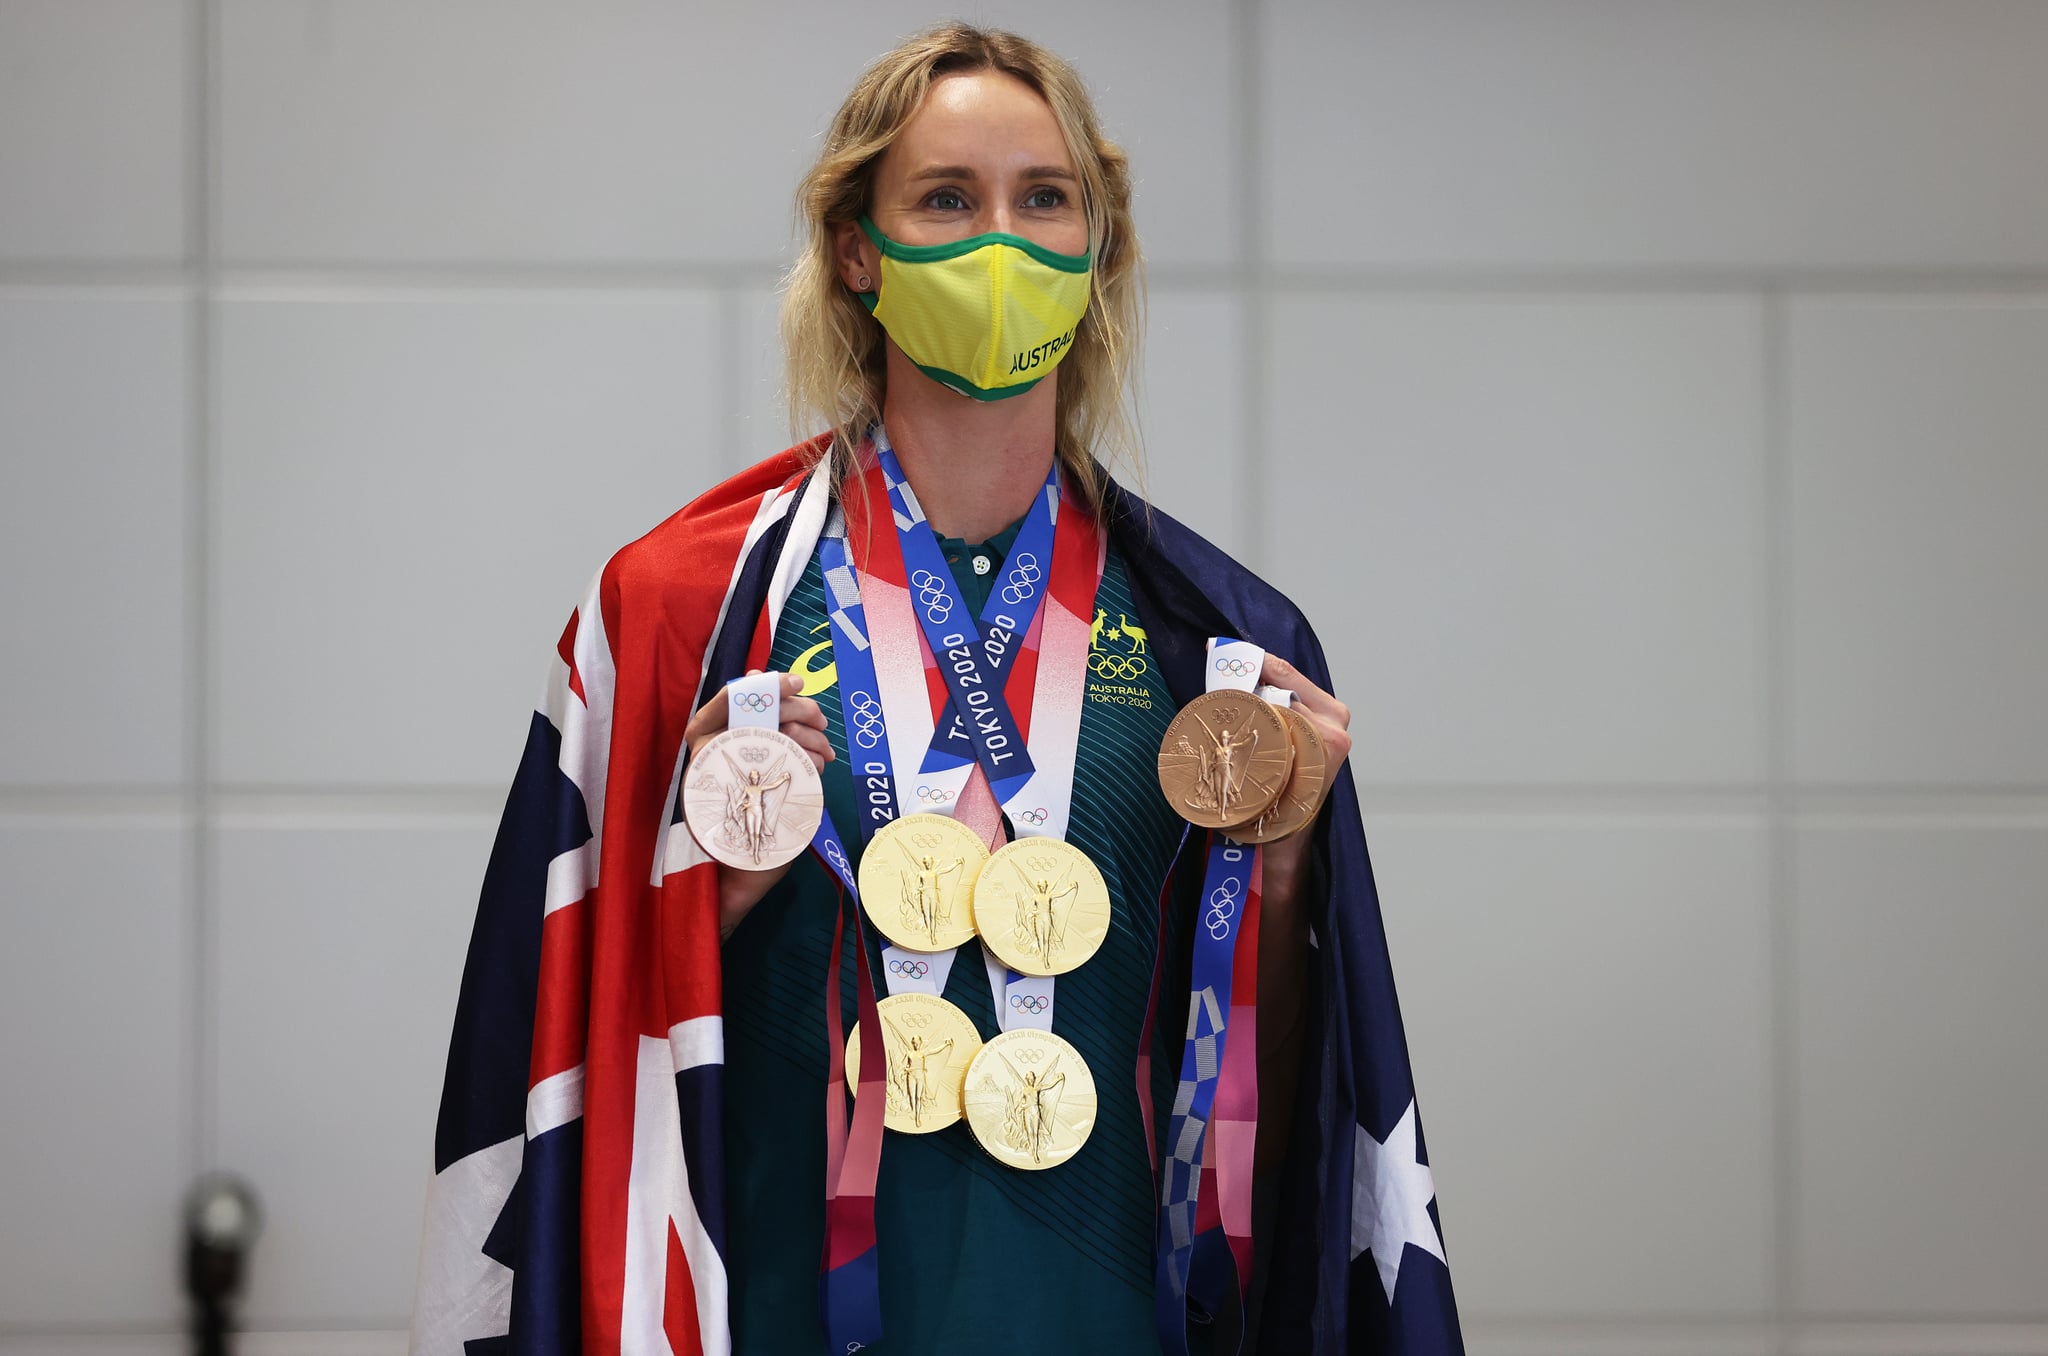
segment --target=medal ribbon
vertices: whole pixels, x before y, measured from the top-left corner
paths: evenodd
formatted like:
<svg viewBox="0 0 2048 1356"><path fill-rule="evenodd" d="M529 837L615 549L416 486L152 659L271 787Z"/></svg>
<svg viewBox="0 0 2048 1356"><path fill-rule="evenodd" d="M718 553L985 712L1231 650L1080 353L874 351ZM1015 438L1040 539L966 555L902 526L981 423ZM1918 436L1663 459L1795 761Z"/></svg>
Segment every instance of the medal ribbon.
<svg viewBox="0 0 2048 1356"><path fill-rule="evenodd" d="M864 842L902 811L894 770L913 761L902 757L920 742L932 749L931 733L953 710L946 686L934 682L930 655L908 660L910 631L887 650L880 666L854 555L881 567L874 594L877 619L887 625L892 591L921 618L932 609L913 604L901 553L873 552L870 525L862 516L847 521L850 540L829 534L820 545L844 724L860 808L859 826ZM1083 686L1089 617L1107 546L1088 514L1075 513L1056 524L1057 467L1011 554L1042 517L1047 563L1030 583L1028 623L1016 625L1024 609L1002 614L1011 625L980 630L973 647L1013 689L991 693L1016 735L1016 753L1031 767L1027 745L1041 677L1072 669L1071 689L1048 702L1040 734L1050 749L1047 767L1065 770L1057 807L1023 811L1026 825L1067 825ZM881 1326L873 1198L879 1163L887 1062L873 1057L863 1060L850 1130L840 1080L828 1074L827 1224L821 1300L830 1351L853 1352L880 1340ZM811 844L854 902L855 946L861 960L859 1021L864 1049L884 1050L865 943L857 880L828 811ZM840 953L846 919L842 906L827 974L828 1051L842 1049ZM1044 580L1067 615L1056 631L1057 662L1040 667L1039 650L1045 639ZM923 526L922 540L930 546L952 606L964 615L950 572L922 515L909 524L898 509L898 526ZM866 472L869 501L891 489L879 464ZM931 977L914 987L941 994L946 971L934 965ZM890 495L891 505L916 503L897 470L902 496ZM886 709L912 716L893 730ZM888 946L884 958L923 957ZM957 779L963 786L981 765L978 758ZM929 701L922 706L913 699L921 679ZM894 463L878 424L874 441ZM933 808L943 812L952 797L935 798ZM1027 775L1012 786L1013 793L1034 780ZM891 991L905 976L890 975ZM1012 717L1011 699L1023 697Z"/></svg>
<svg viewBox="0 0 2048 1356"><path fill-rule="evenodd" d="M858 1022L864 1050L877 1052L885 1050L853 873L828 810L814 835L811 848L843 885L828 964L825 998L827 1033L826 1122L827 1126L826 1227L821 1269L821 1308L830 1352L853 1352L880 1342L882 1331L874 1202L883 1127L887 1059L871 1053L863 1060L849 1128L842 1071L841 950L848 911L854 916L854 947L860 960Z"/></svg>
<svg viewBox="0 0 2048 1356"><path fill-rule="evenodd" d="M828 602L831 640L843 723L859 811L858 826L864 843L903 812L895 783L890 733L857 574L843 536L828 533L820 542L820 561ZM912 950L884 941L884 983L890 994L914 991L942 997L957 949L933 953Z"/></svg>
<svg viewBox="0 0 2048 1356"><path fill-rule="evenodd" d="M934 740L920 770L928 773L979 763L998 802L1006 806L1033 776L1034 768L1024 730L1005 697L1004 681L1047 593L1059 495L1056 460L1004 563L1004 581L993 590L978 622L971 618L950 568L880 425L874 434L914 611L949 694L935 722Z"/></svg>
<svg viewBox="0 0 2048 1356"><path fill-rule="evenodd" d="M876 460L866 482L870 497L883 490L892 511L898 551L878 550L869 518L849 521L852 551L869 564L869 575L902 597L921 631L921 657L935 721L918 788L920 802L930 793L936 809L959 796L963 820L973 791L972 773L978 768L1019 836L1064 837L1070 814L1089 626L1105 560L1107 542L1087 513L1060 514L1057 463L1005 560L1005 578L984 609L985 624L951 625L967 612L951 571L879 424L870 432ZM1052 1029L1054 981L1008 971L984 950L1000 1026ZM965 708L973 764L934 771L930 751L949 712ZM892 739L898 767L906 765L904 741ZM895 656L883 650L883 663L892 667ZM884 690L892 687L887 671L880 674Z"/></svg>
<svg viewBox="0 0 2048 1356"><path fill-rule="evenodd" d="M1188 1018L1180 1079L1168 1125L1156 1257L1157 1322L1165 1350L1177 1356L1187 1351L1186 1327L1189 1303L1214 1316L1234 1275L1242 1294L1248 1292L1251 1273L1249 1192L1256 1113L1255 1004L1262 852L1211 831L1201 897L1195 910ZM1206 690L1232 689L1253 692L1265 653L1248 642L1212 637L1207 648Z"/></svg>

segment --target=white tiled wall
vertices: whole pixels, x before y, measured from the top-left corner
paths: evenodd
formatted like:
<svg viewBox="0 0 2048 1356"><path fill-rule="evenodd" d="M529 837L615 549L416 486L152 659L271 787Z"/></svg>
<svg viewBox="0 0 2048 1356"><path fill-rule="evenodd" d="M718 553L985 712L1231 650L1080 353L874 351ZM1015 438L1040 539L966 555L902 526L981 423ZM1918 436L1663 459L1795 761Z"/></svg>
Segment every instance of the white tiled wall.
<svg viewBox="0 0 2048 1356"><path fill-rule="evenodd" d="M446 978L461 971L480 874L496 825L490 816L329 814L231 814L215 835L218 955L211 1003L218 1033L215 1117L220 1158L263 1184L271 1221L255 1266L247 1305L251 1324L402 1327L410 1313L421 1205L420 1155L431 1143L456 992Z"/></svg>
<svg viewBox="0 0 2048 1356"><path fill-rule="evenodd" d="M1356 758L1461 1301L1476 1354L2048 1352L2048 715L2048 77L2048 7L2025 0L1046 3L981 7L1074 58L1133 157L1152 294L1142 405L1154 496L1290 591L1316 620L1358 721ZM787 444L772 314L794 183L836 99L865 61L935 14L915 5L222 0L0 0L0 902L0 1354L175 1351L175 1201L195 1168L222 1163L254 1176L272 1213L248 1305L272 1353L401 1350L441 1058L489 836L555 636L601 560L723 472Z"/></svg>
<svg viewBox="0 0 2048 1356"><path fill-rule="evenodd" d="M190 353L186 322L191 303L180 289L153 286L82 289L0 287L0 578L7 717L0 720L0 773L12 784L176 787L183 778L189 630L187 497L197 492L189 477L188 432Z"/></svg>

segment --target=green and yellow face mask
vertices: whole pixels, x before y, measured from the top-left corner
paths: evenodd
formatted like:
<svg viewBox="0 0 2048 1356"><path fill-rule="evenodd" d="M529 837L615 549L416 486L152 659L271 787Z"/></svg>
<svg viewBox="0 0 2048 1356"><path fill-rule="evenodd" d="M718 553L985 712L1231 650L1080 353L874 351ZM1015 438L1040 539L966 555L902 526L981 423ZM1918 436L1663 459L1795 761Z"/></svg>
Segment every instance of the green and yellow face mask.
<svg viewBox="0 0 2048 1356"><path fill-rule="evenodd" d="M859 294L866 306L909 359L930 377L975 399L992 401L1023 393L1049 373L1066 354L1089 299L1091 254L1061 255L1013 234L989 232L939 246L908 246L884 236L865 214L858 223L880 252L878 291Z"/></svg>

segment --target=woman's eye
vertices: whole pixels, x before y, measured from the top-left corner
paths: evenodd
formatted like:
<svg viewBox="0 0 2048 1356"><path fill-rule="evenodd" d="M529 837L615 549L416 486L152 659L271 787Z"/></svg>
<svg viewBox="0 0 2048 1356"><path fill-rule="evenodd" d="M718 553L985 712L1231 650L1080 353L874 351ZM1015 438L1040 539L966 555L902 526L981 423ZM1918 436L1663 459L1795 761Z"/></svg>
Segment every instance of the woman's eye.
<svg viewBox="0 0 2048 1356"><path fill-rule="evenodd" d="M1049 209L1061 206L1066 200L1066 195L1058 189L1049 187L1042 187L1034 190L1027 199L1027 205L1036 208Z"/></svg>
<svg viewBox="0 0 2048 1356"><path fill-rule="evenodd" d="M941 210L957 210L965 207L964 198L954 190L944 189L934 192L928 199L928 204Z"/></svg>

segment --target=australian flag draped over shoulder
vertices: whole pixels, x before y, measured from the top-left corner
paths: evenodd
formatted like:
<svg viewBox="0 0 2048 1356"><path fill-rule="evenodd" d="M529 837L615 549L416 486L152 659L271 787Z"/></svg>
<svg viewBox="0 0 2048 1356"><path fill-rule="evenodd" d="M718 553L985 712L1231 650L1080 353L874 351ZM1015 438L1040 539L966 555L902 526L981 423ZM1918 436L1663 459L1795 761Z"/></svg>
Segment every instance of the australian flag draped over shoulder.
<svg viewBox="0 0 2048 1356"><path fill-rule="evenodd" d="M814 551L828 509L828 481L794 448L720 485L617 553L599 574L564 630L486 872L453 1030L436 1140L412 1340L415 1356L524 1356L528 1353L724 1353L730 1350L723 1254L722 1017L717 871L675 813L688 717L727 679L764 664L776 619ZM1319 823L1307 911L1317 943L1301 1082L1268 1266L1260 1345L1264 1350L1426 1356L1463 1352L1386 946L1349 770L1338 777ZM1321 645L1288 600L1184 527L1113 486L1103 509L1177 700L1200 693L1203 640L1237 634L1287 658L1328 689Z"/></svg>

